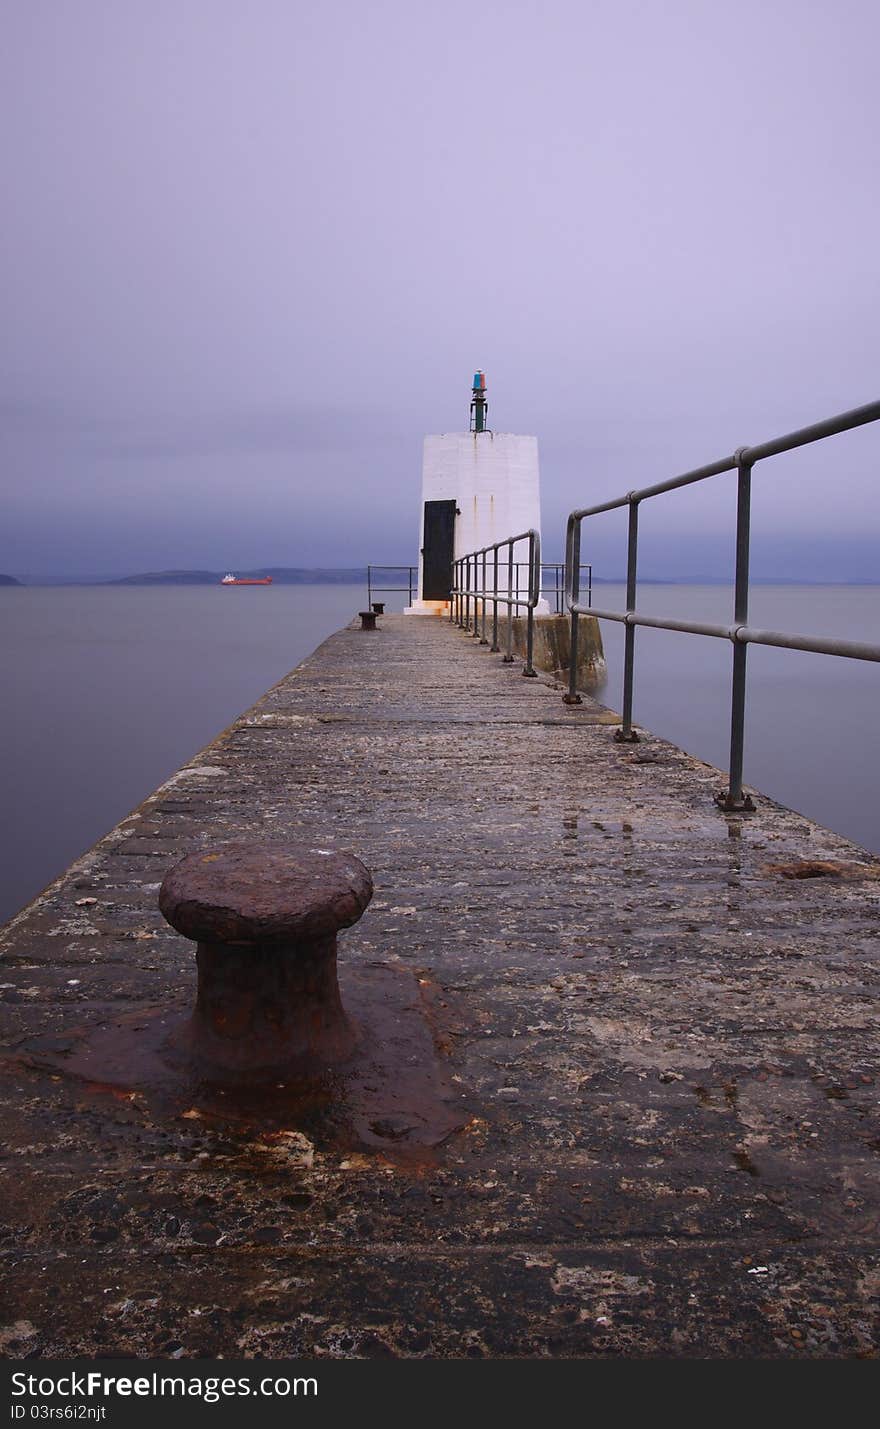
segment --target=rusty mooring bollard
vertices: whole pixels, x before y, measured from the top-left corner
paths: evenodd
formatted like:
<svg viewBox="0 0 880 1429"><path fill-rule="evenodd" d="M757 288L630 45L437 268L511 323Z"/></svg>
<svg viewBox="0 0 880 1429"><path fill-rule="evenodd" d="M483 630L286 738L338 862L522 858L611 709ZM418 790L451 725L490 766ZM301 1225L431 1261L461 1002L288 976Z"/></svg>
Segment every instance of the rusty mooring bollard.
<svg viewBox="0 0 880 1429"><path fill-rule="evenodd" d="M371 631L376 630L376 622L377 614L374 609L370 611L360 611L359 613L362 624L361 625L361 630Z"/></svg>
<svg viewBox="0 0 880 1429"><path fill-rule="evenodd" d="M384 615L385 611L385 602L372 602L372 611L377 615Z"/></svg>
<svg viewBox="0 0 880 1429"><path fill-rule="evenodd" d="M159 907L174 929L197 942L198 992L189 1030L190 1046L200 1060L224 1071L250 1073L298 1064L305 1068L345 1059L354 1048L355 1034L341 1004L336 967L337 931L358 922L373 895L370 871L352 854L291 843L258 844L243 842L189 854L167 874L159 892Z"/></svg>

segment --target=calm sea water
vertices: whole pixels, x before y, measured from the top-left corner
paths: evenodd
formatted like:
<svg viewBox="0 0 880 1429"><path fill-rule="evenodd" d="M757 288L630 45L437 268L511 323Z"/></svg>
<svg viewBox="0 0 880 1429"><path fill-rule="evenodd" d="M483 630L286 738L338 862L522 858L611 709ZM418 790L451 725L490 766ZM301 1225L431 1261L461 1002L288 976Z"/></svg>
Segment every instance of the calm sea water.
<svg viewBox="0 0 880 1429"><path fill-rule="evenodd" d="M366 603L361 586L277 586L239 589L113 587L0 589L0 647L6 695L0 706L3 789L0 921L13 913L142 799ZM746 782L880 852L880 666L824 656L751 648L746 754ZM635 715L638 722L723 768L727 757L731 651L726 642L642 629L637 633ZM753 590L752 619L757 625L876 641L880 623L880 587L758 587ZM651 612L727 621L732 605L730 592L720 587L642 586L639 607ZM620 708L623 627L603 621L610 680L600 698ZM595 597L611 609L623 607L623 587L602 586ZM402 609L403 598L386 596L389 609Z"/></svg>
<svg viewBox="0 0 880 1429"><path fill-rule="evenodd" d="M880 664L767 647L749 646L744 775L746 783L874 851L880 850ZM728 768L732 650L728 641L640 627L635 636L634 720L722 769ZM880 586L754 586L751 591L749 621L754 626L801 634L833 636L877 643L880 638ZM726 587L645 585L639 584L638 608L648 614L730 623L733 615L733 591ZM624 629L618 622L602 621L601 626L610 675L600 698L615 709L621 709ZM594 604L617 610L625 608L625 586L601 585L594 589Z"/></svg>
<svg viewBox="0 0 880 1429"><path fill-rule="evenodd" d="M277 681L367 603L362 586L283 586L224 589L217 587L164 587L0 588L0 651L7 695L0 704L0 748L3 752L2 859L0 863L0 923L6 919Z"/></svg>

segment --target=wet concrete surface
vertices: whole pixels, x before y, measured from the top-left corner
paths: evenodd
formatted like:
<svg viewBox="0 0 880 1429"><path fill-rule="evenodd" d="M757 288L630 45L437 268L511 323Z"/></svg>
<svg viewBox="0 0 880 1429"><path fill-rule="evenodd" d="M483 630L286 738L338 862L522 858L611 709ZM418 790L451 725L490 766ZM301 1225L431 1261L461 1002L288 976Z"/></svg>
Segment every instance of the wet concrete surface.
<svg viewBox="0 0 880 1429"><path fill-rule="evenodd" d="M592 702L566 709L549 679L530 680L442 620L382 616L375 634L350 628L334 636L56 882L0 934L3 1108L0 1353L9 1356L875 1356L878 1344L880 1194L877 1086L880 860L756 793L756 815L724 815L712 805L721 774L649 734L636 747L614 744L615 716ZM322 1078L246 1088L204 1081L169 1052L172 1030L191 1010L197 984L193 946L163 923L156 900L163 875L189 851L252 836L311 840L358 855L373 873L375 897L361 922L339 936L339 986L361 1036L354 1058Z"/></svg>

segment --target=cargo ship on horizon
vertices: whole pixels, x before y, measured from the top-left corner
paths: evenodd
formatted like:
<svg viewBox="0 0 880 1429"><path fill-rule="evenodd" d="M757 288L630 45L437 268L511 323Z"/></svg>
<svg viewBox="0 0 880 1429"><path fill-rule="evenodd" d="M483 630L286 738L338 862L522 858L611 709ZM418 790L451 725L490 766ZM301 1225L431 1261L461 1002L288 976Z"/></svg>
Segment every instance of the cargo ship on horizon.
<svg viewBox="0 0 880 1429"><path fill-rule="evenodd" d="M270 575L262 578L239 578L231 573L227 573L222 579L220 584L226 586L258 585L263 586L273 584L273 579Z"/></svg>

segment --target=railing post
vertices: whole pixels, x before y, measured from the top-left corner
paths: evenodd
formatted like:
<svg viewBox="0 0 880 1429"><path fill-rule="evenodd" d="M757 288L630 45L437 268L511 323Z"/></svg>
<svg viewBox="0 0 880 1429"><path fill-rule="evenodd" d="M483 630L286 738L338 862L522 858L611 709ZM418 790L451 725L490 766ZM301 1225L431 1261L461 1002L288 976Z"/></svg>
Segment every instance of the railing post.
<svg viewBox="0 0 880 1429"><path fill-rule="evenodd" d="M498 594L499 548L496 543L493 548L493 607L492 630L492 642L490 648L490 653L498 653L499 649L498 640Z"/></svg>
<svg viewBox="0 0 880 1429"><path fill-rule="evenodd" d="M486 634L486 590L487 586L486 575L486 562L487 552L484 548L482 555L482 589L483 593L482 606L481 637L480 642L483 646L489 644Z"/></svg>
<svg viewBox="0 0 880 1429"><path fill-rule="evenodd" d="M508 588L507 611L507 633L506 652L502 659L502 663L513 663L512 642L513 626L512 628L513 610L513 543L511 539L508 543Z"/></svg>
<svg viewBox="0 0 880 1429"><path fill-rule="evenodd" d="M459 618L459 626L463 631L465 627L467 592L467 583L466 564L463 557L460 562L460 573L459 578L461 590Z"/></svg>
<svg viewBox="0 0 880 1429"><path fill-rule="evenodd" d="M739 449L736 454L738 476L733 656L729 777L729 789L718 794L716 801L724 811L753 811L755 806L749 795L743 795L742 784L746 684L747 644L737 638L739 628L748 624L749 586L750 510L751 464L745 457L745 449Z"/></svg>
<svg viewBox="0 0 880 1429"><path fill-rule="evenodd" d="M534 531L529 533L528 594L527 621L527 641L526 662L522 672L523 677L536 678L537 674L533 666L534 622L535 607L540 596L540 552L539 539Z"/></svg>
<svg viewBox="0 0 880 1429"><path fill-rule="evenodd" d="M470 557L468 554L464 559L465 573L465 604L463 630L467 632L470 622L470 594L471 584Z"/></svg>
<svg viewBox="0 0 880 1429"><path fill-rule="evenodd" d="M578 645L578 613L570 607L578 604L580 589L580 521L569 517L566 534L565 571L564 584L570 619L569 682L568 690L563 696L563 702L569 705L582 705L582 699L577 689Z"/></svg>
<svg viewBox="0 0 880 1429"><path fill-rule="evenodd" d="M634 743L639 741L639 737L632 728L632 701L633 695L635 627L628 620L625 628L624 679L622 725L615 733L615 741ZM638 501L631 498L629 504L626 607L628 615L634 612L636 607L638 524Z"/></svg>
<svg viewBox="0 0 880 1429"><path fill-rule="evenodd" d="M371 571L372 567L368 564L367 570L368 596L367 606L371 606L371 596L372 592L371 587Z"/></svg>

